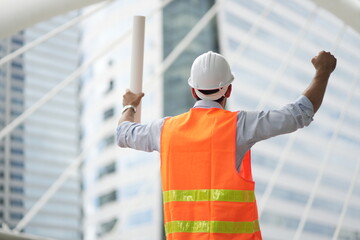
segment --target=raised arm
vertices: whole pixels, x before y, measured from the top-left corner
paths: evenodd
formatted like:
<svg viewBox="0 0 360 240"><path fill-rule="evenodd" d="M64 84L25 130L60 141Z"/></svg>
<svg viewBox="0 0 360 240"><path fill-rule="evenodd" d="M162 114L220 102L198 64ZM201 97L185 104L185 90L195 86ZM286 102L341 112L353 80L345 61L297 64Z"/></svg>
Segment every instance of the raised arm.
<svg viewBox="0 0 360 240"><path fill-rule="evenodd" d="M328 81L330 75L334 70L336 66L336 58L329 52L321 51L318 55L314 57L311 61L316 71L315 75L312 81L308 87L303 93L313 104L314 112L316 113L320 106L324 97L325 92Z"/></svg>
<svg viewBox="0 0 360 240"><path fill-rule="evenodd" d="M245 143L251 145L259 141L278 135L292 132L310 124L313 118L314 113L318 110L322 102L330 74L332 73L336 66L336 58L328 52L322 51L311 60L316 72L314 77L308 87L303 93L304 96L301 96L294 104L289 104L278 110L255 112L240 112L238 118L238 125L243 126L238 129L245 129L238 141L245 141Z"/></svg>
<svg viewBox="0 0 360 240"><path fill-rule="evenodd" d="M118 123L116 130L116 141L119 147L128 148L150 152L153 151L159 151L160 147L160 138L161 130L164 120L165 119L159 119L149 123L145 124L135 123L134 120L135 111L134 110L139 104L141 100L144 95L143 93L137 94L133 93L128 89L123 96L123 103L124 109Z"/></svg>

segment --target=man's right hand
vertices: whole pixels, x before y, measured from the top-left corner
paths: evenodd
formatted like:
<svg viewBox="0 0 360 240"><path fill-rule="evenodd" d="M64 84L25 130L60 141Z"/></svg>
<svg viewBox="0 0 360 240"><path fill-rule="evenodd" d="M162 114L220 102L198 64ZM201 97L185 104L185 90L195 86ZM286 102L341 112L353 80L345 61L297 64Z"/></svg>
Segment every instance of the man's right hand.
<svg viewBox="0 0 360 240"><path fill-rule="evenodd" d="M123 96L123 106L130 105L132 105L136 107L138 106L141 100L144 95L144 93L142 93L136 94L132 92L131 92L128 88Z"/></svg>
<svg viewBox="0 0 360 240"><path fill-rule="evenodd" d="M325 74L329 74L329 75L335 70L337 59L329 52L322 51L318 53L318 55L313 58L312 59L311 61L316 71Z"/></svg>
<svg viewBox="0 0 360 240"><path fill-rule="evenodd" d="M143 93L136 94L127 89L124 95L123 96L123 106L131 105L135 107L137 107L141 101L141 100L145 94ZM133 110L127 110L123 111L122 115L119 120L118 123L119 124L125 121L127 121L134 122L135 108L133 112Z"/></svg>

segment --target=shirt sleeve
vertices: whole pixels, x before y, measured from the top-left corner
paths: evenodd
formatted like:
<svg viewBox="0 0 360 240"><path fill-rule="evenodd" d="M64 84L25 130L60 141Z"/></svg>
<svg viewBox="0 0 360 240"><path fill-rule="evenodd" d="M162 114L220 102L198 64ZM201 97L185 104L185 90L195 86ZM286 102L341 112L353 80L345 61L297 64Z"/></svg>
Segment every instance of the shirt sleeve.
<svg viewBox="0 0 360 240"><path fill-rule="evenodd" d="M160 147L160 140L161 130L165 119L160 119L147 124L141 124L127 121L119 124L116 129L116 141L118 146L124 148L131 148L144 151L150 152L155 151L159 151Z"/></svg>
<svg viewBox="0 0 360 240"><path fill-rule="evenodd" d="M312 122L314 114L313 106L310 100L305 96L300 96L293 104L289 104L278 110L262 111L258 112L254 111L242 111L238 113L237 143L251 146L257 142L271 137L295 131L300 128L307 126Z"/></svg>

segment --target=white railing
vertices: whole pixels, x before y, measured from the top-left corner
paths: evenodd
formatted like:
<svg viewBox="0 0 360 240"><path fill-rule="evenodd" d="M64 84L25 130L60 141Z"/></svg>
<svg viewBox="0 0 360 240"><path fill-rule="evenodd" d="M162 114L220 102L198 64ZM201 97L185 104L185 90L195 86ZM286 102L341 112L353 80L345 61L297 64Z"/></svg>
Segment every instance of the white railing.
<svg viewBox="0 0 360 240"><path fill-rule="evenodd" d="M0 140L9 134L18 126L72 82L77 79L95 62L120 44L129 37L131 30L128 31L105 47L98 53L84 62L80 67L48 92L46 94L0 131ZM317 176L314 186L312 190L296 232L294 239L300 238L315 196L318 190L323 173L346 115L347 108L351 102L357 88L360 73L358 73L351 84L349 93L328 146ZM154 75L144 84L149 85L161 78L163 74L202 30L214 17L228 0L218 0L207 12L158 67ZM19 222L13 231L18 234L51 198L68 178L72 171L78 168L84 159L84 155L91 146L87 146L71 163L51 186L31 208ZM294 42L276 73L271 83L258 103L257 109L263 108L265 103L272 93L281 77L286 69L300 43L318 12L318 8L315 8L300 32ZM77 24L110 4L112 2L107 2L90 11L83 15L77 17L44 35L5 57L0 60L0 66L60 33L68 28ZM280 158L259 205L259 213L262 214L273 188L295 140L297 135L293 135L289 140L281 154ZM266 7L248 33L245 43L236 49L235 54L240 56L248 46L248 44L262 24L264 20L274 6L275 1L271 1ZM351 195L355 186L360 169L360 161L358 161L356 169L341 212L333 239L337 239L339 234ZM149 18L161 10L173 0L167 0L155 8L148 16ZM338 36L335 45L335 50L341 39L341 36ZM119 221L113 231L118 231L119 227ZM231 60L236 56L232 55Z"/></svg>

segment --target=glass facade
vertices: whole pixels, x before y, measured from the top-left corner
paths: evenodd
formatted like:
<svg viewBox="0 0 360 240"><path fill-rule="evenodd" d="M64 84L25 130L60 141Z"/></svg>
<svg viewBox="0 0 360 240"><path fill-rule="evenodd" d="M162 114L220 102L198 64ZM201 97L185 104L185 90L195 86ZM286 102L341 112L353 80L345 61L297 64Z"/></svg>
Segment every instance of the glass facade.
<svg viewBox="0 0 360 240"><path fill-rule="evenodd" d="M213 18L210 22L191 43L167 70L164 74L164 111L163 116L173 116L187 111L192 107L195 102L191 94L187 81L190 75L191 64L196 57L204 52L212 50L218 52L219 49L218 44L216 18ZM163 55L165 59L202 17L214 4L214 0L185 0L181 1L173 1L163 9L163 40L164 46Z"/></svg>
<svg viewBox="0 0 360 240"><path fill-rule="evenodd" d="M264 1L230 0L220 12L218 20L220 32L220 49L229 60L235 75L232 95L228 103L229 110L264 110L278 108L296 99L310 82L314 73L310 59L322 50L331 51L338 59L337 69L331 76L322 106L315 116L314 121L310 126L290 135L276 137L257 144L253 148L253 166L258 202L264 205L260 220L264 239L294 239L296 231L304 230L299 239L330 239L334 233L358 163L360 139L360 116L356 110L360 97L359 81L360 49L360 35L330 13L318 8L311 1L289 0ZM358 239L359 233L360 219L357 213L360 208L359 195L360 182L355 182L355 188L350 198L339 239ZM273 177L275 185L269 193L269 183ZM270 194L267 202L262 202L265 191ZM275 169L280 173L274 178ZM309 214L304 210L308 204Z"/></svg>

